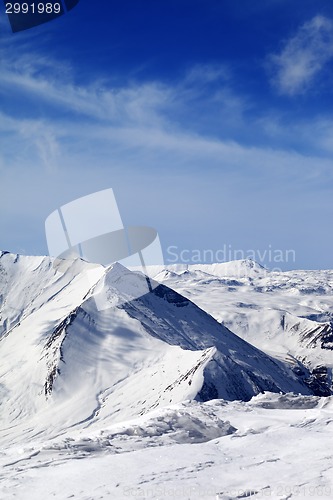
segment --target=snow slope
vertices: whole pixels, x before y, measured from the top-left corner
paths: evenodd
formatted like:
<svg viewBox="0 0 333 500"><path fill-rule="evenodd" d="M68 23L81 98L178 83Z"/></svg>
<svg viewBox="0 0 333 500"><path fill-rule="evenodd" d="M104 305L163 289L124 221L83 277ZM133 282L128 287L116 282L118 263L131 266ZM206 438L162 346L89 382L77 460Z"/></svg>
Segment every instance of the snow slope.
<svg viewBox="0 0 333 500"><path fill-rule="evenodd" d="M204 403L189 401L156 410L142 417L94 431L89 428L77 431L70 429L66 434L46 442L38 439L3 451L0 455L0 499L42 500L46 498L87 500L139 498L160 500L177 499L227 500L240 498L305 499L332 498L333 492L333 402L332 397L324 398L266 393L255 397L250 402L214 400Z"/></svg>

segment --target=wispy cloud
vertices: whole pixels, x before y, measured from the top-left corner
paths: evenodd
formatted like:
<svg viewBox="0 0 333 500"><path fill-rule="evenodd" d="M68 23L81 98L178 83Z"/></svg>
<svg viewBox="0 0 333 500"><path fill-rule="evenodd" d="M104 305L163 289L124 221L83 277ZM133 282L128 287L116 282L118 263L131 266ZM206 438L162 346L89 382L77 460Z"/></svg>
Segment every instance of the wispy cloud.
<svg viewBox="0 0 333 500"><path fill-rule="evenodd" d="M186 76L186 81L191 82L206 84L214 82L218 82L222 83L230 79L230 72L228 68L224 65L210 64L196 64L190 68Z"/></svg>
<svg viewBox="0 0 333 500"><path fill-rule="evenodd" d="M324 16L318 15L308 22L301 26L295 35L286 42L282 51L278 54L271 55L269 59L273 85L277 88L280 93L292 96L303 92L308 89L315 80L315 78L322 70L328 61L333 58L333 24L332 20Z"/></svg>
<svg viewBox="0 0 333 500"><path fill-rule="evenodd" d="M40 164L51 172L58 161L81 142L98 156L112 144L113 152L127 147L142 148L149 155L157 140L159 147L162 136L165 145L174 145L179 142L178 138L183 136L184 145L193 139L193 151L198 149L198 144L202 144L200 137L206 126L206 137L214 126L213 121L217 122L218 132L238 126L245 106L243 99L235 95L230 87L228 71L224 66L197 65L190 69L176 82L167 84L160 81L131 82L122 86L114 86L104 78L95 78L88 82L78 84L70 67L65 63L47 58L42 54L30 51L29 57L22 51L6 51L0 74L0 92L8 98L14 91L15 99L0 116L0 130L6 134L2 139L3 150L8 151L9 164L22 162L22 153L30 160L36 153ZM92 136L95 142L91 143Z"/></svg>
<svg viewBox="0 0 333 500"><path fill-rule="evenodd" d="M129 165L134 159L148 169L154 163L164 164L167 158L171 165L193 167L200 162L208 162L212 169L219 167L230 174L232 168L247 176L250 171L256 174L298 172L298 168L302 168L302 177L307 178L316 157L284 149L283 141L291 130L293 136L297 126L299 135L309 136L305 124L290 124L289 129L268 115L254 119L250 130L245 114L251 106L247 98L233 92L231 73L223 66L197 65L192 68L180 79L170 85L159 81L141 82L132 82L121 87L114 87L107 81L100 79L78 84L70 66L35 53L34 57L28 57L19 52L20 56L4 58L0 75L0 93L15 88L15 97L29 103L27 110L17 112L17 107L14 103L8 112L0 114L0 142L5 161L8 160L8 166L18 166L25 163L39 165L47 172L54 172L64 164L82 167L97 157L101 165L112 160ZM327 131L331 132L331 126L328 122L321 130L321 136L327 140ZM316 164L326 172L327 161L321 158ZM247 132L253 141L243 141L236 136L246 137ZM274 147L273 136L280 137L279 145ZM33 116L40 106L44 111ZM317 17L315 24L322 23ZM264 147L265 138L270 140Z"/></svg>

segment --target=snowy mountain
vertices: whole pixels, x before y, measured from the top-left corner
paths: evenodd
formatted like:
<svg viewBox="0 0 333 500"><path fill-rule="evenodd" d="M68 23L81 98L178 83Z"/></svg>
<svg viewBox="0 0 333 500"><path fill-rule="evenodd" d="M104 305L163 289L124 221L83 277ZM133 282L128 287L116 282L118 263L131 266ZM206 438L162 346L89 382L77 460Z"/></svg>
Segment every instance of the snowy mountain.
<svg viewBox="0 0 333 500"><path fill-rule="evenodd" d="M158 272L156 278L190 299L220 322L245 340L267 353L279 359L300 361L312 374L312 382L319 381L325 394L332 394L333 342L333 271L304 271L270 272L252 261L237 261L212 265L172 266Z"/></svg>
<svg viewBox="0 0 333 500"><path fill-rule="evenodd" d="M315 274L304 272L276 275L252 262L242 261L226 265L155 268L156 278L152 291L147 293L146 277L116 264L106 268L79 260L54 264L49 257L25 257L2 252L0 258L0 437L3 486L0 490L1 498L15 498L15 485L20 488L18 499L30 498L34 490L38 498L57 497L95 498L99 468L106 474L106 466L132 468L143 452L143 460L157 460L153 448L148 456L145 449L163 446L166 462L174 460L175 447L206 446L211 442L228 442L230 456L237 460L237 437L241 446L252 446L252 436L280 432L273 418L266 413L272 407L280 411L278 420L287 421L291 410L297 411L292 421L296 430L309 423L319 430L324 421L329 424L332 405L330 395L331 354L330 293L333 276L329 271ZM79 472L72 458L87 458L94 477L90 477L89 494L65 484L58 489L64 478L62 464L77 476ZM100 497L125 498L127 484L124 478L112 485L104 481ZM212 458L200 463L198 450L196 474L209 468L220 461L213 448L202 448ZM214 498L232 498L222 484L214 489ZM152 466L148 467L141 481L153 481ZM134 494L141 483L135 472L131 483ZM39 471L49 466L56 481ZM169 478L176 485L181 478L176 470ZM167 498L171 495L157 492L153 498ZM284 433L280 439L294 439L294 434ZM266 486L259 481L256 491L263 492ZM192 498L186 489L178 498ZM250 455L243 461L250 468ZM258 460L263 459L262 451L258 451ZM269 453L279 453L272 446ZM201 498L212 498L204 492Z"/></svg>
<svg viewBox="0 0 333 500"><path fill-rule="evenodd" d="M69 426L92 425L96 421L116 422L141 415L155 408L195 398L203 401L214 398L249 400L253 396L263 391L310 394L320 392L320 387L310 387L310 373L299 363L290 363L275 359L241 339L187 299L163 285L157 286L147 295L145 277L141 274L132 272L117 264L106 269L101 266L92 268L82 261L77 261L61 274L53 268L51 260L47 258L19 257L4 253L0 259L2 276L1 327L1 419L3 424L0 433L14 439L8 432L8 426L25 434L50 432L48 424L51 414L55 433ZM112 307L96 308L102 301L109 303ZM143 295L138 299L132 299L141 288ZM95 281L86 277L87 272L92 273Z"/></svg>

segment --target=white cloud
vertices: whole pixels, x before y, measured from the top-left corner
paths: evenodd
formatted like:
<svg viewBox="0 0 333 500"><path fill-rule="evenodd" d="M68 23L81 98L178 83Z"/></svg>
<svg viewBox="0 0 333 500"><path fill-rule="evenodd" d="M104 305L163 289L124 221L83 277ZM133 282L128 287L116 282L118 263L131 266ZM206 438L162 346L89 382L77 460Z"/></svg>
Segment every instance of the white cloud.
<svg viewBox="0 0 333 500"><path fill-rule="evenodd" d="M316 76L333 56L333 22L328 18L318 15L308 22L301 26L296 35L287 41L281 53L270 56L270 65L273 71L272 83L274 84L281 94L294 95L304 92L313 83Z"/></svg>
<svg viewBox="0 0 333 500"><path fill-rule="evenodd" d="M190 68L186 76L186 81L190 83L194 82L198 85L198 82L203 84L207 83L216 82L221 82L226 81L230 79L230 72L227 67L223 65L201 64L197 64Z"/></svg>
<svg viewBox="0 0 333 500"><path fill-rule="evenodd" d="M169 88L158 82L144 83L137 85L130 85L118 88L112 88L108 83L97 78L93 82L79 85L75 83L70 69L66 64L41 56L37 53L15 57L7 57L8 51L2 59L0 78L0 90L13 94L26 96L30 102L36 102L50 105L54 107L79 114L91 119L117 122L126 120L131 122L152 121L156 119L161 108L168 102L173 99Z"/></svg>
<svg viewBox="0 0 333 500"><path fill-rule="evenodd" d="M196 169L199 164L207 164L211 170L221 169L228 173L233 169L245 175L285 175L290 176L290 172L302 173L302 178L308 178L315 164L321 172L326 172L329 160L291 151L281 145L277 147L243 143L231 134L225 136L225 131L248 129L248 124L243 114L249 107L248 100L232 91L230 75L224 67L197 65L175 84L169 85L157 81L140 83L114 88L106 82L96 81L80 85L74 84L74 76L67 65L37 55L33 57L20 56L4 62L0 76L0 91L6 92L8 88L16 88L16 94L29 101L29 110L39 106L42 99L43 106L50 106L48 116L23 118L16 116L15 107L12 116L0 112L0 145L8 168L29 164L50 173L60 170L64 164L73 169L81 169L95 161L102 166L108 163L132 165L136 163L142 168L150 169L155 165L169 165L170 170L183 167ZM290 131L295 135L295 131L290 124L287 130L267 115L265 119L253 121L254 135L265 137L281 134L281 144ZM203 132L203 122L213 122L217 133ZM316 18L311 23L320 26L324 23L323 18ZM202 86L214 82L213 89L203 91ZM326 126L320 135L326 138ZM298 136L301 126L296 123Z"/></svg>
<svg viewBox="0 0 333 500"><path fill-rule="evenodd" d="M196 135L193 131L201 128L205 120L211 127L212 114L220 115L222 124L219 128L237 126L242 119L242 112L245 105L242 99L234 94L227 83L227 70L223 67L204 65L196 65L180 80L171 85L156 81L136 83L115 87L105 80L97 79L78 85L69 66L34 52L34 56L26 57L25 52L4 50L0 74L0 92L7 96L14 93L16 98L27 104L27 111L18 108L15 101L11 106L11 114L0 113L0 145L7 155L9 165L24 163L35 157L34 165L39 165L46 171L56 170L56 164L73 150L73 146L78 149L80 143L97 155L112 148L112 154L122 151L126 163L126 152L129 147L142 149L150 157L154 144L161 146L160 137L164 145L171 144L174 151L179 150L177 137L182 137L185 145L189 136L193 142L192 151L198 151L198 144L204 145L200 139L200 132ZM48 110L42 113L42 118L34 115L34 109ZM218 84L209 93L206 87L211 83ZM84 152L82 160L87 156Z"/></svg>

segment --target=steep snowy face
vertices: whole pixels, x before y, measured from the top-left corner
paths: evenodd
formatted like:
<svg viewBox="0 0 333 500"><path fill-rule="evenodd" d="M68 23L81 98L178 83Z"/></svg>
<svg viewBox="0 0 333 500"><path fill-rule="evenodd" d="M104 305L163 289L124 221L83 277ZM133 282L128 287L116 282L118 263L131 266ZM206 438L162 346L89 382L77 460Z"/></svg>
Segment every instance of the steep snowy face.
<svg viewBox="0 0 333 500"><path fill-rule="evenodd" d="M64 263L61 269L54 267L53 260L48 257L23 256L11 254L7 252L0 252L0 338L20 323L23 319L36 312L50 302L49 307L54 311L56 320L61 317L65 317L73 308L81 303L84 297L104 273L104 267L89 264L80 260L70 263ZM46 320L52 322L52 314L48 314ZM63 297L62 302L59 297Z"/></svg>
<svg viewBox="0 0 333 500"><path fill-rule="evenodd" d="M247 400L262 390L281 391L292 391L304 393L310 393L304 381L310 374L305 370L302 377L297 376L292 367L287 363L275 360L236 336L229 330L221 325L190 301L167 287L161 285L154 288L153 292L142 296L138 299L124 303L122 307L131 317L136 319L152 336L156 337L169 344L178 345L184 349L205 349L211 346L215 346L217 350L212 361L208 365L205 371L205 382L203 388L198 397L205 399L213 397L219 397L227 399L242 399ZM136 281L144 280L143 276L137 275Z"/></svg>
<svg viewBox="0 0 333 500"><path fill-rule="evenodd" d="M333 314L333 271L294 271L277 273L265 270L254 275L251 271L240 275L240 262L205 266L205 275L202 275L202 266L187 266L186 271L170 265L167 270L160 271L156 278L189 298L241 337L265 352L291 362L296 359L305 365L312 373L311 384L320 383L325 395L332 392L333 342L332 318ZM241 266L246 272L246 265Z"/></svg>
<svg viewBox="0 0 333 500"><path fill-rule="evenodd" d="M43 257L23 257L5 252L0 252L0 336L11 329L16 323L17 325L25 311L27 313L33 309L37 299L43 289L46 285L54 276L50 259Z"/></svg>

